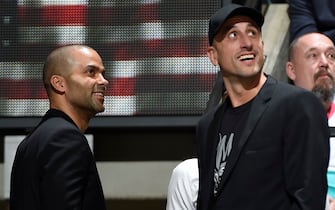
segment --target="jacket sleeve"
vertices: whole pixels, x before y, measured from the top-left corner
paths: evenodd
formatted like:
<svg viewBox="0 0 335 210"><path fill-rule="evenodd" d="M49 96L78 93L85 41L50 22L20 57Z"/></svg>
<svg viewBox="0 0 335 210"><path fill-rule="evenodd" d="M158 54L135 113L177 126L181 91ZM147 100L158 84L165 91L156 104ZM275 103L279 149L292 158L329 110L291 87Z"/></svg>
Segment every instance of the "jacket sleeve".
<svg viewBox="0 0 335 210"><path fill-rule="evenodd" d="M290 43L296 38L304 34L311 32L318 32L317 24L315 19L313 15L311 1L301 0L290 0L289 3L289 11L290 25L289 29L290 37Z"/></svg>
<svg viewBox="0 0 335 210"><path fill-rule="evenodd" d="M289 8L290 26L289 30L290 34L290 43L296 38L304 34L312 32L319 32L324 34L327 36L335 43L335 28L333 27L334 23L334 17L335 13L334 9L334 5L332 1L322 0L289 0Z"/></svg>
<svg viewBox="0 0 335 210"><path fill-rule="evenodd" d="M293 205L291 209L301 209L305 210L320 209L324 209L327 190L327 180L326 175L329 158L329 138L330 134L327 121L326 114L322 105L319 100L310 92L305 92L290 100L290 110L288 114L289 119L287 128L284 134L284 162L283 160L286 190L292 198Z"/></svg>
<svg viewBox="0 0 335 210"><path fill-rule="evenodd" d="M54 210L65 209L82 209L83 197L88 177L89 162L92 155L85 137L78 129L68 128L54 134L52 138L41 153L39 160L41 161L41 193L42 209Z"/></svg>

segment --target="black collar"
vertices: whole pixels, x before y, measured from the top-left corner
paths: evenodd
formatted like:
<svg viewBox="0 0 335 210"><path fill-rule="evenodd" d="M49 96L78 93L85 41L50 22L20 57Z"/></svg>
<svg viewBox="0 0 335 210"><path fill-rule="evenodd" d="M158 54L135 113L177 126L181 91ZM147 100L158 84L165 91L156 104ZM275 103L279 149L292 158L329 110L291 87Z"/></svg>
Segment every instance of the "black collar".
<svg viewBox="0 0 335 210"><path fill-rule="evenodd" d="M40 124L49 119L55 117L59 117L63 118L69 122L73 124L77 127L73 120L66 114L62 111L55 109L49 109L43 117L41 122L40 123Z"/></svg>

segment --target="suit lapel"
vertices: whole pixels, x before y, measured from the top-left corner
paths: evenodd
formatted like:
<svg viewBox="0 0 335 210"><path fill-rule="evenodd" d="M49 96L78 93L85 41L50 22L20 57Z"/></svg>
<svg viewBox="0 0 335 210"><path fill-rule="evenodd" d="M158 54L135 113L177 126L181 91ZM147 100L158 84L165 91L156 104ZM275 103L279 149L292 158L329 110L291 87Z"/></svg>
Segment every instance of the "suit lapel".
<svg viewBox="0 0 335 210"><path fill-rule="evenodd" d="M220 112L220 107L218 107L215 112L215 113L212 118L211 122L209 126L208 132L207 139L210 139L210 141L207 141L208 146L207 151L210 151L210 153L207 157L211 159L207 162L209 162L212 164L209 166L210 174L214 171L216 159L216 150L218 135L220 127L220 123L221 114L217 112ZM223 106L222 109L225 109L226 103L223 103L222 106ZM211 181L211 183L214 179L214 177L213 176L210 177Z"/></svg>
<svg viewBox="0 0 335 210"><path fill-rule="evenodd" d="M239 141L237 147L237 150L235 154L231 156L222 177L219 189L219 191L221 191L231 173L234 168L243 148L247 141L251 133L255 128L255 126L262 115L266 109L275 89L277 81L275 79L268 75L268 79L267 78L266 82L257 95L254 99L252 103L249 115L247 119L245 127L242 133ZM236 149L236 148L233 148L233 150Z"/></svg>

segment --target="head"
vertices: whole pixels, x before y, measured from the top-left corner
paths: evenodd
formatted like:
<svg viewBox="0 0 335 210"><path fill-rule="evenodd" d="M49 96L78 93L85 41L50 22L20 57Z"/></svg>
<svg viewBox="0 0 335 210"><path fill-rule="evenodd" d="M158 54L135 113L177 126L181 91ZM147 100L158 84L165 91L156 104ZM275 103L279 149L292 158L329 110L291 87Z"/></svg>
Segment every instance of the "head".
<svg viewBox="0 0 335 210"><path fill-rule="evenodd" d="M234 75L245 77L260 74L264 63L264 48L261 33L261 28L264 21L264 17L258 10L251 8L235 4L227 4L211 16L209 24L209 32L208 36L209 40L209 47L207 53L213 65L219 66L222 72L223 76Z"/></svg>
<svg viewBox="0 0 335 210"><path fill-rule="evenodd" d="M56 49L48 56L43 69L43 80L50 102L50 107L61 110L70 115L76 113L90 118L99 112L104 112L104 95L108 82L104 77L105 69L101 58L95 50L85 45L68 45Z"/></svg>
<svg viewBox="0 0 335 210"><path fill-rule="evenodd" d="M332 102L335 91L335 48L331 39L320 33L309 33L299 37L292 42L289 49L289 59L286 65L286 72L288 77L295 85L314 92L321 100L324 103L326 110Z"/></svg>

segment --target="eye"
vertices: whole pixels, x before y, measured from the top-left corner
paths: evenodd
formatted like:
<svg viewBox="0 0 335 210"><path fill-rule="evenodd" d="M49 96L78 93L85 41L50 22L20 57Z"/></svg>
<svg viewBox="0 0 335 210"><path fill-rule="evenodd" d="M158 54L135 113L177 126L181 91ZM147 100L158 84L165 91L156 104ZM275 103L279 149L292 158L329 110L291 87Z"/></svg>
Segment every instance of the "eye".
<svg viewBox="0 0 335 210"><path fill-rule="evenodd" d="M235 39L237 37L237 33L233 31L234 32L230 32L228 35L229 39Z"/></svg>
<svg viewBox="0 0 335 210"><path fill-rule="evenodd" d="M260 36L260 31L258 30L259 29L253 26L252 26L250 27L249 28L248 33L247 33L249 37L256 37Z"/></svg>
<svg viewBox="0 0 335 210"><path fill-rule="evenodd" d="M335 60L335 52L331 52L326 56L331 60Z"/></svg>
<svg viewBox="0 0 335 210"><path fill-rule="evenodd" d="M86 71L88 75L93 76L94 76L96 71L94 70L96 69L90 68Z"/></svg>
<svg viewBox="0 0 335 210"><path fill-rule="evenodd" d="M256 32L252 30L248 32L248 36L251 36L252 37L256 35Z"/></svg>
<svg viewBox="0 0 335 210"><path fill-rule="evenodd" d="M310 53L307 55L307 59L308 58L312 59L317 57L317 54L315 53Z"/></svg>

